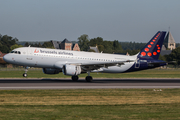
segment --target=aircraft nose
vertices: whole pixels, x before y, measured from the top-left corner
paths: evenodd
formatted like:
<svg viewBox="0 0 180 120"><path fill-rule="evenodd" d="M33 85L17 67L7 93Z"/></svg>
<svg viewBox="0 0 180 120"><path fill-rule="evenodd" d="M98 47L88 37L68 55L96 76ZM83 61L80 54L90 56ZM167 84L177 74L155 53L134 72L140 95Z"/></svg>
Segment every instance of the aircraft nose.
<svg viewBox="0 0 180 120"><path fill-rule="evenodd" d="M3 56L3 60L8 63L10 60L10 56L7 54Z"/></svg>

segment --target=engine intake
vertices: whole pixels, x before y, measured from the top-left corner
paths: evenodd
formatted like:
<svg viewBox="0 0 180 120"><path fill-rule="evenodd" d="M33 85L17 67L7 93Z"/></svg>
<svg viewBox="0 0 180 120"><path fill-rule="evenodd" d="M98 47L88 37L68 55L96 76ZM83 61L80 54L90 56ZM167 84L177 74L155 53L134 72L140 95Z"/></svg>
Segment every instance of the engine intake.
<svg viewBox="0 0 180 120"><path fill-rule="evenodd" d="M64 65L62 70L64 75L67 75L72 76L81 74L81 67L80 66L72 65Z"/></svg>

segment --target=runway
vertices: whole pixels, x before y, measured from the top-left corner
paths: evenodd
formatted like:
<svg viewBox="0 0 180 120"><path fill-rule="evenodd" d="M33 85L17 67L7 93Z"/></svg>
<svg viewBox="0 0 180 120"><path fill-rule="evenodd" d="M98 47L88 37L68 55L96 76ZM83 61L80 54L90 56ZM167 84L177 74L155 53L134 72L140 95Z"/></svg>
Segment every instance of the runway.
<svg viewBox="0 0 180 120"><path fill-rule="evenodd" d="M74 82L70 79L29 79L25 78L27 79L0 79L0 90L15 89L94 89L117 88L180 88L180 79L154 79L156 78L150 79L145 78L137 79L130 79L132 78L126 79L109 79L111 78L105 79L96 79L96 78L92 81L94 82L87 82L83 79L81 79L77 82Z"/></svg>
<svg viewBox="0 0 180 120"><path fill-rule="evenodd" d="M117 88L160 88L180 88L180 79L154 79L156 78L150 79L145 78L139 79L122 79L106 79L102 78L104 79L94 79L93 82L87 82L83 79L81 79L77 82L74 82L70 79L0 79L0 90L15 89L94 89Z"/></svg>

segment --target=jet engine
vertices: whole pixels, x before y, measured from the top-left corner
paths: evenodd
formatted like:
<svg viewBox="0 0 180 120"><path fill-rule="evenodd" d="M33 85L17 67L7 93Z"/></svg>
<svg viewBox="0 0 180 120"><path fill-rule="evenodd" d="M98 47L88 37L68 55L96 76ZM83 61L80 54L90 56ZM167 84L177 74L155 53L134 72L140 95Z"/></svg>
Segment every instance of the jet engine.
<svg viewBox="0 0 180 120"><path fill-rule="evenodd" d="M72 65L64 65L62 70L64 75L74 76L77 75L81 74L81 67L80 66Z"/></svg>
<svg viewBox="0 0 180 120"><path fill-rule="evenodd" d="M57 74L62 71L58 69L45 68L44 68L42 69L44 74Z"/></svg>

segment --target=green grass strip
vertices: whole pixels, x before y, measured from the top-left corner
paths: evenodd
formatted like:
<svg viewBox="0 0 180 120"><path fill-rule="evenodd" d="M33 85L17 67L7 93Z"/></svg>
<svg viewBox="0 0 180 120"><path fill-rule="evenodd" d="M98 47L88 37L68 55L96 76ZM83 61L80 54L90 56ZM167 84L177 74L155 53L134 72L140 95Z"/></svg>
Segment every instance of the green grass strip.
<svg viewBox="0 0 180 120"><path fill-rule="evenodd" d="M180 69L153 69L151 70L146 70L134 72L124 73L91 73L91 76L94 78L180 78ZM63 73L61 73L53 75L44 74L41 69L33 70L30 69L28 72L28 77L26 78L72 78L69 76L63 75ZM19 70L6 70L0 71L0 78L23 78L22 74L25 72L21 69ZM78 76L81 78L84 78L88 75L86 74L82 74Z"/></svg>
<svg viewBox="0 0 180 120"><path fill-rule="evenodd" d="M0 120L27 120L31 119L42 120L57 120L61 119L72 120L89 120L93 119L97 120L106 119L104 120L115 119L123 119L121 120L130 119L166 119L180 119L180 89L74 89L70 90L0 90Z"/></svg>

